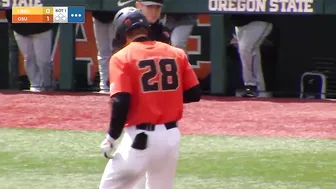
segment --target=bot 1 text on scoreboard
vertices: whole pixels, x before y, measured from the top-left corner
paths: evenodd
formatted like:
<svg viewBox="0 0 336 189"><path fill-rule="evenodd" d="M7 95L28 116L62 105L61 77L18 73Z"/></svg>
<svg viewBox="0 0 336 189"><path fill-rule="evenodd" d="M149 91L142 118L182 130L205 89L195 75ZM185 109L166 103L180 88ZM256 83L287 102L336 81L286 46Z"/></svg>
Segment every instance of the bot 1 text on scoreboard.
<svg viewBox="0 0 336 189"><path fill-rule="evenodd" d="M15 23L84 23L85 21L85 8L83 7L12 7L12 22Z"/></svg>

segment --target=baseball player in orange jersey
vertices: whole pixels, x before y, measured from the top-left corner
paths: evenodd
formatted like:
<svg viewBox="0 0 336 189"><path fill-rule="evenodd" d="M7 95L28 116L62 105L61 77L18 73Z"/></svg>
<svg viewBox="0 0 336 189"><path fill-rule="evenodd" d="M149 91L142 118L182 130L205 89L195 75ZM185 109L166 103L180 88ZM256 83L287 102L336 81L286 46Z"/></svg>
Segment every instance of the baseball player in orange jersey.
<svg viewBox="0 0 336 189"><path fill-rule="evenodd" d="M183 50L171 46L162 42L152 41L148 39L149 23L140 11L132 7L127 7L122 9L117 13L114 21L117 34L125 38L126 46L111 57L110 64L110 79L111 117L109 129L101 145L102 153L108 158L113 151L117 140L120 136L124 128L125 132L119 146L113 154L113 158L108 161L100 183L100 189L132 189L138 180L146 176L146 189L172 189L177 165L180 139L181 135L177 125L183 114L183 103L198 102L202 93L196 76Z"/></svg>

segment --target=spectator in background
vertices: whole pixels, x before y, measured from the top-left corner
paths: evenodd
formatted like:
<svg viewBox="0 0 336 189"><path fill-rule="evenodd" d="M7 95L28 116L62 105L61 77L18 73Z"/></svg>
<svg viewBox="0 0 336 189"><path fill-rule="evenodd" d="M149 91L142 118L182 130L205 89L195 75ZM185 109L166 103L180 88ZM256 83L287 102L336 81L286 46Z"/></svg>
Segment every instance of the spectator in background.
<svg viewBox="0 0 336 189"><path fill-rule="evenodd" d="M149 39L154 40L170 44L171 41L170 36L170 30L161 23L160 18L164 1L165 0L137 0L135 5L137 9L141 10L149 22L150 24L150 30Z"/></svg>
<svg viewBox="0 0 336 189"><path fill-rule="evenodd" d="M141 10L144 15L150 24L150 32L148 37L152 40L159 41L161 42L170 44L170 30L161 23L160 18L164 0L137 0L135 3L135 7L140 10ZM125 41L124 41L122 36L115 36L113 42L113 46L116 51L120 49L125 45Z"/></svg>
<svg viewBox="0 0 336 189"><path fill-rule="evenodd" d="M100 84L99 82L100 92L103 92L101 93L109 92L109 83L108 85L109 75L108 71L109 69L109 60L114 50L113 49L112 43L114 36L112 26L112 22L114 18L115 14L116 13L104 11L93 11L92 15L93 17L93 21L94 31L98 53L97 57L99 66Z"/></svg>
<svg viewBox="0 0 336 189"><path fill-rule="evenodd" d="M245 88L245 93L244 91L243 97L256 97L259 95L259 91L266 91L261 61L260 47L266 37L271 33L272 29L272 23L268 15L231 15L231 23L235 26L236 38L238 42L238 49L242 65L242 71Z"/></svg>
<svg viewBox="0 0 336 189"><path fill-rule="evenodd" d="M195 14L167 14L164 19L165 21L165 25L172 30L171 37L171 45L182 49L187 53L187 45L188 39L191 33L194 26L197 22L197 15Z"/></svg>
<svg viewBox="0 0 336 189"><path fill-rule="evenodd" d="M109 60L112 54L116 52L123 47L124 43L123 41L120 41L118 36L115 36L113 29L113 20L116 13L105 11L93 11L93 19L94 29L96 41L98 52L99 70L100 76L100 89L103 93L109 91L108 80L108 68ZM150 39L159 41L167 43L170 43L170 31L167 27L163 26L159 19L160 17L163 4L163 0L137 0L135 4L137 8L141 10L149 21L151 25L150 27L151 31L150 35Z"/></svg>
<svg viewBox="0 0 336 189"><path fill-rule="evenodd" d="M18 45L20 51L24 57L24 65L28 78L30 82L30 91L35 92L49 91L53 89L53 83L54 79L53 74L53 63L51 55L52 49L52 37L53 35L52 30L55 24L44 23L32 24L12 24L12 10L6 10L6 16L9 24L11 22L11 27L14 32L14 36Z"/></svg>

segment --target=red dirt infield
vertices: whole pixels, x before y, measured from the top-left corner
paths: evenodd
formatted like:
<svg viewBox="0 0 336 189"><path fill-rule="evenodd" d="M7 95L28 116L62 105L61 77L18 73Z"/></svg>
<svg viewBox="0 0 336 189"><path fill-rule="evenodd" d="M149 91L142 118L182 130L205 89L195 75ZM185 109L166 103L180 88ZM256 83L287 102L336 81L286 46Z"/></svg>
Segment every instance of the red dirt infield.
<svg viewBox="0 0 336 189"><path fill-rule="evenodd" d="M180 122L180 127L183 134L212 135L257 136L293 137L316 138L329 138L336 139L336 103L331 101L306 100L290 99L250 99L218 97L204 97L201 102L185 105L185 110L184 117ZM27 128L65 129L70 130L91 130L104 131L107 127L109 119L109 96L90 93L53 93L47 94L23 93L6 93L4 92L0 94L0 128L6 127Z"/></svg>

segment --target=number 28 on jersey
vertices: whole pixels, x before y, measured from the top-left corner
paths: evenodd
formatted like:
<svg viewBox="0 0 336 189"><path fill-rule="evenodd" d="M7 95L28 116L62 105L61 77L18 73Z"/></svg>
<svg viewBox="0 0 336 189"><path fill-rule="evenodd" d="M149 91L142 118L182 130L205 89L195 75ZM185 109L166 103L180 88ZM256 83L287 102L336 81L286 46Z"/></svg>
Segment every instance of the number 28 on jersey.
<svg viewBox="0 0 336 189"><path fill-rule="evenodd" d="M143 92L171 91L176 90L179 86L178 67L175 59L166 58L155 61L157 60L152 59L148 59L139 61L138 66L139 70L146 70L140 77L141 81L141 85Z"/></svg>

